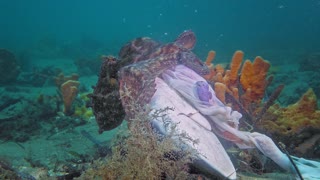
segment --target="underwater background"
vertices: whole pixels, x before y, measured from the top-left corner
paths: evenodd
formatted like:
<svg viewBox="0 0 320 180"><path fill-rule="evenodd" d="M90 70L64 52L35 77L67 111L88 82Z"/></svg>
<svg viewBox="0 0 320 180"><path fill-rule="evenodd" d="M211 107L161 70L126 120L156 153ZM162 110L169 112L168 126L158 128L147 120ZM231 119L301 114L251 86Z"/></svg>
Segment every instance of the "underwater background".
<svg viewBox="0 0 320 180"><path fill-rule="evenodd" d="M320 0L299 1L295 0L272 0L264 1L244 0L240 1L234 0L149 0L131 1L127 0L111 1L96 0L92 1L80 0L56 1L34 0L0 0L0 74L2 78L0 85L0 179L24 179L28 178L45 179L59 177L68 179L84 177L86 170L101 166L98 172L86 172L87 177L96 176L107 177L104 172L112 150L118 134L125 134L127 127L126 121L117 128L100 133L95 118L90 97L97 82L102 60L109 55L117 57L120 49L127 43L137 37L149 37L162 44L172 42L185 30L192 30L196 35L197 41L193 51L204 63L210 51L215 50L214 65L221 64L227 69L235 51L240 50L244 51L244 58L253 61L256 56L260 56L269 61L268 76L273 76L273 82L266 87L261 102L267 102L273 92L279 85L284 84L284 88L274 103L284 108L287 114L275 110L276 106L271 107L265 118L277 118L285 121L297 114L301 115L294 118L304 119L296 123L278 122L274 125L269 123L257 123L256 130L268 135L276 141L284 142L290 154L316 160L320 160L320 114L319 110L320 82ZM280 172L285 173L278 168L269 168L273 165L256 153L247 152L245 156L231 146L229 152L232 159L242 172L253 173L247 176L262 176L267 173ZM73 81L73 97L66 102L62 86L69 80ZM244 165L238 162L247 160L249 155L251 160L264 165ZM293 110L289 108L301 105L304 109ZM298 101L306 98L310 101ZM276 178L283 177L279 174Z"/></svg>
<svg viewBox="0 0 320 180"><path fill-rule="evenodd" d="M254 53L263 56L269 52L287 51L286 56L289 56L295 52L305 53L318 51L319 45L319 8L319 1L313 0L304 2L296 1L281 1L273 0L266 2L259 2L247 0L241 1L202 1L198 2L190 1L107 1L96 1L90 2L82 0L78 1L59 2L34 0L29 2L16 0L18 1L1 1L1 42L3 47L7 47L13 50L24 50L28 47L33 46L39 41L49 37L60 46L65 44L87 39L96 40L102 46L108 47L110 52L115 51L126 42L137 37L149 36L160 41L167 42L173 40L182 30L191 29L197 34L198 43L196 49L200 56L205 56L209 50L214 49L223 54L230 54L236 49L240 48L250 55ZM279 57L278 59L268 58L273 62L282 62L287 60Z"/></svg>

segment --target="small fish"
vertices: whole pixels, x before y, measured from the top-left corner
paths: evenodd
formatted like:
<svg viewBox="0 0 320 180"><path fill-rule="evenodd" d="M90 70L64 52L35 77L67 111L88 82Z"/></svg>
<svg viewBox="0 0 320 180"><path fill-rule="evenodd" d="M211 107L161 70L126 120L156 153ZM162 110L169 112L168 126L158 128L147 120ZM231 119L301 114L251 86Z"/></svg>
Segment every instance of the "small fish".
<svg viewBox="0 0 320 180"><path fill-rule="evenodd" d="M196 84L196 92L200 100L204 102L210 102L208 101L212 98L212 94L209 90L209 84L204 81L197 81Z"/></svg>

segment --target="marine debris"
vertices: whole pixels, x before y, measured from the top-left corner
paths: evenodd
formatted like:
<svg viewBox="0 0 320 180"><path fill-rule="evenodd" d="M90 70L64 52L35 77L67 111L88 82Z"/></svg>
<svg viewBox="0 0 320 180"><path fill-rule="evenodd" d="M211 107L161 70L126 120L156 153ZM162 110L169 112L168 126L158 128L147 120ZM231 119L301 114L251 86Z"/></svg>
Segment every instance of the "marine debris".
<svg viewBox="0 0 320 180"><path fill-rule="evenodd" d="M319 146L318 120L319 114L314 93L310 90L295 104L285 107L275 104L277 98L283 89L283 85L279 85L266 99L266 90L272 80L269 73L270 63L258 56L253 62L248 60L243 63L243 51L236 51L229 66L211 64L215 55L215 51L210 51L205 65L192 51L195 41L195 35L190 31L185 31L173 42L162 45L149 38L138 38L125 45L121 50L118 58L111 56L102 56L102 63L98 81L89 101L85 92L77 97L79 90L78 75L65 76L61 73L54 79L61 97L47 95L40 93L38 97L31 100L22 98L7 99L0 107L1 111L22 102L25 108L20 112L14 111L13 115L0 120L5 123L10 122L10 130L16 132L20 131L19 137L10 137L11 132L2 133L0 139L7 140L27 141L30 136L40 132L23 132L30 129L40 129L45 124L50 124L44 132L48 132L46 140L54 140L56 134L62 130L73 132L74 127L86 123L83 119L87 119L94 112L99 128L99 133L116 128L125 120L124 126L128 125L125 132L119 131L120 137L115 140L111 155L109 146L105 146L88 132L83 130L80 133L95 144L98 148L99 157L106 157L93 163L90 155L77 152L69 149L74 141L70 140L58 145L65 147L68 159L61 163L57 157L53 171L46 173L61 178L73 178L92 179L96 178L115 179L200 179L221 177L235 179L240 170L262 174L274 169L276 166L266 170L266 161L258 151L240 150L254 147L285 169L290 170L291 165L287 158L275 145L274 141L283 141L287 146L290 154L309 152ZM320 165L315 162L294 157L290 157L302 170L302 176L314 176ZM222 146L224 139L240 147L232 146L237 152L236 160L240 167L236 170L227 152L230 145ZM45 166L26 156L26 161L35 166ZM59 112L59 105L64 101L64 113ZM251 132L260 131L266 132L267 136ZM94 111L90 111L89 106L92 102ZM90 169L83 172L89 165ZM278 136L271 139L268 136ZM43 122L36 122L39 118ZM293 119L297 121L286 122ZM45 114L37 115L41 112ZM310 173L310 169L315 171Z"/></svg>
<svg viewBox="0 0 320 180"><path fill-rule="evenodd" d="M312 91L311 88L304 94L300 98L298 102L290 104L285 107L279 102L277 102L277 99L284 88L283 84L278 85L275 89L268 88L269 93L266 92L266 89L271 83L274 76L268 72L266 79L261 81L265 87L264 90L263 97L256 96L247 107L246 99L242 99L245 91L242 87L244 85L241 79L243 74L244 66L238 74L237 89L238 93L233 94L225 81L212 83L214 86L218 97L228 105L240 111L244 116L243 120L244 124L240 122L240 127L246 129L265 132L272 137L276 141L284 143L288 147L291 154L312 158L318 157L320 153L317 147L319 146L319 123L320 115L316 112L320 111L317 105L316 91ZM237 67L238 61L236 61L243 53L237 51L229 66L223 66L219 64L213 66L212 61L215 55L214 50L208 53L207 64L210 68L216 70L213 72L224 72L227 68ZM305 62L301 62L300 66L300 70L305 70L308 72L302 72L312 79L306 82L310 87L318 89L318 83L315 83L319 73L307 65L309 69L305 69L303 66L309 61L317 59L318 55L312 55ZM215 74L211 72L211 78L213 78ZM284 73L280 78L287 77ZM277 83L279 84L279 79Z"/></svg>
<svg viewBox="0 0 320 180"><path fill-rule="evenodd" d="M282 107L276 100L284 88L283 84L278 85L269 96L264 100L267 88L271 83L273 79L273 75L269 74L270 62L263 60L260 56L256 57L252 64L248 59L241 65L244 55L243 51L236 51L234 54L229 66L223 67L221 64L213 65L213 61L215 56L215 51L209 51L206 61L206 65L210 68L210 74L204 76L212 85L218 98L227 105L239 110L244 116L242 119L244 123L240 123L240 127L251 130L266 132L268 134L274 137L275 140L283 143L289 147L297 147L290 150L290 154L302 155L302 152L308 152L307 158L317 157L317 152L310 150L316 147L319 140L319 134L315 132L320 129L320 114L317 105L317 99L314 92L311 88L301 97L299 101L286 107ZM305 141L309 141L310 147L304 144ZM311 134L307 136L300 134ZM302 148L303 143L305 148Z"/></svg>
<svg viewBox="0 0 320 180"><path fill-rule="evenodd" d="M209 170L211 174L218 174L230 178L236 178L235 170L223 147L211 155L206 145L210 144L216 147L221 144L215 135L232 142L242 149L255 147L283 168L290 171L293 166L285 154L280 151L271 138L261 133L251 132L253 129L258 130L257 122L263 121L263 117L282 91L284 85L279 85L270 96L268 100L264 101L266 89L272 80L272 76L267 77L270 63L258 56L253 62L247 60L242 65L243 51L237 51L232 59L230 66L213 65L212 61L215 55L214 51L210 51L205 66L195 54L191 53L195 40L194 34L190 31L186 31L179 36L177 40L172 43L161 45L148 38L138 38L125 45L120 52L120 59L106 59L99 75L106 80L98 80L98 92L93 94L92 99L98 98L102 99L93 103L103 102L103 96L99 96L101 90L106 83L110 86L120 85L113 90L117 91L120 87L119 95L126 113L126 118L131 132L143 126L134 127L134 123L140 120L139 113L144 113L144 118L151 119L149 107L144 105L149 104L152 110L162 109L171 106L176 110L168 113L168 121L164 122L151 121L154 128L164 135L171 135L167 130L171 123L177 123L177 132L186 131L193 138L199 138L199 146L185 141L184 143L202 153L194 164L197 168ZM303 159L294 157L294 161L299 163L298 167L302 169L302 176L314 176L314 173L308 174L309 170L316 171L319 167L317 163L309 160L305 163ZM200 75L204 76L215 89L222 102L217 99L212 89ZM244 116L247 124L238 124L241 114L232 109L239 110ZM110 129L117 126L118 121L108 121ZM105 108L97 109L96 114L102 113ZM117 150L121 153L127 151ZM205 141L202 137L208 137ZM200 89L196 90L197 84ZM201 136L196 135L202 132ZM119 70L118 74L114 73Z"/></svg>

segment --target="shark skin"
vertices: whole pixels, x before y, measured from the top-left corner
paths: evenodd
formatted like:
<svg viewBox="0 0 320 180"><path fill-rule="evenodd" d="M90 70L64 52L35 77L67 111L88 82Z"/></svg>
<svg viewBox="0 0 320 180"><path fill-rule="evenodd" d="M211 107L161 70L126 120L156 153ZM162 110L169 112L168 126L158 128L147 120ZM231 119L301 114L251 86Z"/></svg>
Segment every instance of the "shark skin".
<svg viewBox="0 0 320 180"><path fill-rule="evenodd" d="M186 140L183 142L190 147L196 150L199 154L198 158L195 162L196 166L207 173L215 175L219 174L222 177L227 177L230 179L236 179L236 171L231 161L224 148L217 137L211 130L211 126L207 119L202 115L190 104L186 101L174 90L164 81L160 78L155 78L157 92L153 96L150 103L152 109L157 110L164 109L172 106L175 110L166 112L167 117L170 121L176 125L176 130L175 128L177 134L185 132L194 140L199 141L195 145L193 142ZM155 119L152 123L153 125L160 133L165 134L169 133L170 127L167 127L161 119Z"/></svg>

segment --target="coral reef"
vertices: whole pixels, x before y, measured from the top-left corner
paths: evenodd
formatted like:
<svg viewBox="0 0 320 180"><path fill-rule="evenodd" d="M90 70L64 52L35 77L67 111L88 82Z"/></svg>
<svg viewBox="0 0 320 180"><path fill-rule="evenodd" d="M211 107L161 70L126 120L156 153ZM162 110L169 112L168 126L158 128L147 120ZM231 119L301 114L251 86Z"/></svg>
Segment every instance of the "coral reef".
<svg viewBox="0 0 320 180"><path fill-rule="evenodd" d="M1 76L0 80L0 84L7 84L15 82L20 72L20 67L13 53L5 49L0 49L0 76Z"/></svg>

